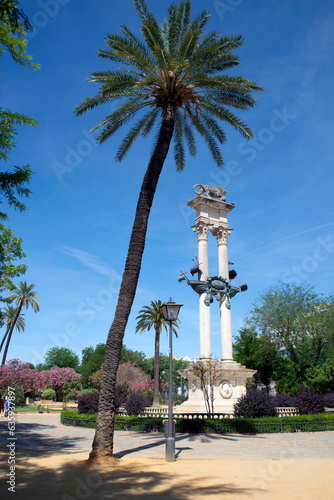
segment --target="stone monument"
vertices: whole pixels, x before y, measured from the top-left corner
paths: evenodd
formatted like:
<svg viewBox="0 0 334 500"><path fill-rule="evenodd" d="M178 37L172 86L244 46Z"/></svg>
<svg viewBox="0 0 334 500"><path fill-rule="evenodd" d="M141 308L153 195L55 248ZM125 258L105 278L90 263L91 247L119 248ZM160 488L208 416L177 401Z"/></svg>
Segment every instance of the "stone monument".
<svg viewBox="0 0 334 500"><path fill-rule="evenodd" d="M200 351L199 362L191 363L187 369L179 372L188 379L189 399L177 408L178 413L187 412L204 413L209 411L204 399L211 399L214 413L233 413L235 403L240 396L246 393L246 380L254 375L257 371L249 369L233 360L231 317L231 299L239 292L247 291L247 285L234 286L230 283L236 276L235 270L229 270L228 252L227 248L228 238L232 231L228 226L227 215L235 206L226 202L226 191L221 187L214 187L198 184L193 187L196 197L188 202L188 206L196 211L195 224L191 227L197 235L198 243L198 263L190 271L190 275L198 274L198 279L189 279L186 272L180 275L179 281L186 281L199 296L199 323ZM210 308L214 301L214 297L218 301L220 313L221 349L221 360L212 360L211 347L211 333ZM218 252L218 268L219 276L209 276L208 241L210 233L217 240Z"/></svg>

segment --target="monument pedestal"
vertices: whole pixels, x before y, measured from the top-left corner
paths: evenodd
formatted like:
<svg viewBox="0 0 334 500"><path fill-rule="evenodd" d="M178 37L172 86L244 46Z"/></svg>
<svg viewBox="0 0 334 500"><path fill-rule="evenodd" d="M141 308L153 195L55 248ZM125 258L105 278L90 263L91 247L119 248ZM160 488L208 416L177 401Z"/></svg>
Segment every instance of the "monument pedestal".
<svg viewBox="0 0 334 500"><path fill-rule="evenodd" d="M252 378L256 371L249 369L242 365L234 361L218 361L214 368L215 372L214 380L212 384L213 392L213 409L214 413L234 414L234 406L237 401L242 395L246 394L246 383L248 378ZM183 377L188 379L188 389L189 395L188 400L177 407L177 413L207 413L208 410L206 406L200 378L194 374L193 367L195 363L190 363L189 367L179 372ZM211 392L208 372L204 376L209 397ZM205 361L200 361L195 364L201 363L205 363Z"/></svg>

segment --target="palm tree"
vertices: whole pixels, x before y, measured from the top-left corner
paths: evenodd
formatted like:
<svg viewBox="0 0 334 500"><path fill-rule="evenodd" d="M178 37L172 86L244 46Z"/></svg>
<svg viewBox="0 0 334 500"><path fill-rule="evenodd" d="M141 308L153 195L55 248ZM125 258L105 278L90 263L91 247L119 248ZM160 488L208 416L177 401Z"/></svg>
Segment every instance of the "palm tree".
<svg viewBox="0 0 334 500"><path fill-rule="evenodd" d="M8 305L4 310L5 324L7 325L6 332L2 340L0 347L0 353L2 350L2 348L7 337L16 315L17 309L12 307L13 306ZM15 326L18 332L23 331L24 331L25 326L25 322L23 318L24 314L21 314L17 319Z"/></svg>
<svg viewBox="0 0 334 500"><path fill-rule="evenodd" d="M29 304L35 312L39 311L38 298L38 294L32 290L36 286L33 284L29 285L25 282L20 282L19 286L14 289L8 298L16 302L17 309L8 332L8 336L4 352L2 361L2 365L5 365L8 350L11 338L14 328L18 321L23 307L27 308L28 310Z"/></svg>
<svg viewBox="0 0 334 500"><path fill-rule="evenodd" d="M239 64L239 58L232 52L243 44L243 36L223 37L215 31L204 36L204 30L210 18L209 12L204 11L194 20L190 19L190 0L182 0L179 5L171 4L166 20L160 26L154 14L149 11L144 0L133 0L140 18L142 41L125 26L121 27L122 36L108 33L106 37L107 48L98 50L100 57L113 63L121 63L123 68L93 73L88 81L99 83L99 91L95 96L84 99L76 108L76 114L80 115L101 105L119 101L119 107L94 127L92 131L99 130L96 141L101 144L138 114L138 121L126 134L116 154L116 160L121 161L137 138L155 131L156 137L151 157L141 187L114 319L108 334L95 435L90 456L91 461L113 455L114 398L117 370L126 326L135 295L145 243L149 215L160 174L172 140L174 144L174 158L177 170L182 172L185 162L185 142L192 157L196 155L196 144L193 130L203 137L216 164L221 167L224 161L219 145L225 143L226 137L218 121L228 122L247 139L253 138L252 130L230 111L229 107L245 110L255 105L254 91L263 90L256 83L239 76L227 76L220 73Z"/></svg>
<svg viewBox="0 0 334 500"><path fill-rule="evenodd" d="M159 354L160 334L163 327L167 330L168 323L164 319L160 308L165 304L159 300L156 301L152 301L150 306L145 306L140 310L136 319L138 322L134 333L143 333L143 331L147 330L149 331L153 325L155 332L155 344L154 367L154 387L153 406L159 406ZM175 328L173 328L173 332L177 335ZM176 324L173 325L178 327Z"/></svg>

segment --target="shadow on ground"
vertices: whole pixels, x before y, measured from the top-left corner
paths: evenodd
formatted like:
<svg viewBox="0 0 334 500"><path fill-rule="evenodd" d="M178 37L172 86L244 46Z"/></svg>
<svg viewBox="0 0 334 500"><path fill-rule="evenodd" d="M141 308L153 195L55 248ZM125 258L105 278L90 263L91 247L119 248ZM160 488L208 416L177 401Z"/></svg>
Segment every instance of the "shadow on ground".
<svg viewBox="0 0 334 500"><path fill-rule="evenodd" d="M78 436L68 437L52 437L51 434L53 429L58 429L58 426L33 423L21 423L16 426L15 434L16 440L16 445L18 452L23 449L25 455L28 448L39 452L41 457L43 455L45 456L56 453L68 453L72 451L78 451L78 444L87 440L83 437ZM9 439L7 422L1 422L0 429L0 445L2 449L6 448Z"/></svg>
<svg viewBox="0 0 334 500"><path fill-rule="evenodd" d="M45 459L42 467L39 459L36 464L32 458L18 464L16 478L16 492L21 500L34 500L42 498L49 500L59 499L63 500L86 499L96 500L113 499L121 500L130 499L148 500L155 499L184 500L194 498L220 498L227 494L231 494L236 500L239 496L257 492L254 488L244 489L229 483L228 477L225 485L223 480L220 485L204 485L199 469L198 478L189 480L186 474L176 473L178 465L176 461L174 472L161 462L161 466L157 467L156 460L153 464L134 460L130 464L117 459L115 465L94 466L82 459L82 453L79 458L76 454L68 461L53 465L51 458Z"/></svg>
<svg viewBox="0 0 334 500"><path fill-rule="evenodd" d="M204 434L177 434L175 440L175 446L176 456L179 457L183 450L190 450L194 449L190 446L182 447L181 445L183 440L187 440L188 443L205 443L226 441L239 441L240 438L236 437L208 434L202 435ZM165 446L166 440L161 434L154 436L154 441L152 441L152 434L147 434L145 435L141 434L141 440L144 444L136 447L132 446L131 448L123 450L114 454L116 458L121 458L127 455L146 450L153 449L159 446ZM117 431L115 434L115 441L117 441ZM147 444L144 442L148 440Z"/></svg>

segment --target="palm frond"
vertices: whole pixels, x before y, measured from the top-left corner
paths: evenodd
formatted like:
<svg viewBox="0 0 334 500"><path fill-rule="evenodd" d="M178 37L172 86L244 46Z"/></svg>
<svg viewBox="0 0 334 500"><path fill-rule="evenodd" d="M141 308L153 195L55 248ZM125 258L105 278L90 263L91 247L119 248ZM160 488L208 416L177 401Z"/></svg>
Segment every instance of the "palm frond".
<svg viewBox="0 0 334 500"><path fill-rule="evenodd" d="M195 30L193 30L189 28L189 29L185 34L179 46L179 48L177 54L177 58L190 59L194 51L199 38L201 33L199 29Z"/></svg>
<svg viewBox="0 0 334 500"><path fill-rule="evenodd" d="M191 157L195 157L197 153L197 150L196 143L194 135L190 126L188 125L187 120L184 120L184 132L187 143L189 153ZM178 113L180 113L179 110Z"/></svg>
<svg viewBox="0 0 334 500"><path fill-rule="evenodd" d="M144 127L152 127L152 118L156 119L156 109L148 113L140 120L136 124L123 139L118 150L116 154L116 160L120 162L124 157L131 147L136 138L143 132Z"/></svg>
<svg viewBox="0 0 334 500"><path fill-rule="evenodd" d="M175 57L175 47L177 47L178 27L179 27L178 22L178 8L175 4L171 4L168 9L168 14L167 18L161 27L161 34L163 39L165 50L169 53L171 57Z"/></svg>
<svg viewBox="0 0 334 500"><path fill-rule="evenodd" d="M132 118L137 112L150 104L147 102L139 101L135 98L125 102L117 108L114 112L109 115L89 131L93 132L98 129L102 128L96 139L99 144L101 144Z"/></svg>
<svg viewBox="0 0 334 500"><path fill-rule="evenodd" d="M122 63L128 66L134 66L142 70L146 73L149 71L154 71L155 65L154 57L146 51L141 50L139 47L130 40L122 36L108 33L106 37L106 43L109 49L99 49L98 56L103 59L107 59L113 62Z"/></svg>
<svg viewBox="0 0 334 500"><path fill-rule="evenodd" d="M201 119L192 113L192 111L189 107L187 110L190 119L193 125L197 131L204 139L207 145L213 159L218 167L221 167L224 163L224 159L216 140L207 128L203 123Z"/></svg>
<svg viewBox="0 0 334 500"><path fill-rule="evenodd" d="M189 0L183 0L179 5L173 4L170 5L168 11L168 15L164 23L162 24L161 31L163 37L165 49L171 55L171 59L176 58L178 48L189 26L191 5Z"/></svg>
<svg viewBox="0 0 334 500"><path fill-rule="evenodd" d="M144 125L141 131L141 135L144 137L146 137L151 131L153 127L156 122L157 118L159 114L159 109L155 109L151 112L151 116L150 117Z"/></svg>
<svg viewBox="0 0 334 500"><path fill-rule="evenodd" d="M146 42L149 48L154 52L155 46L158 45L163 46L163 40L159 24L154 14L149 11L146 4L144 0L135 0L134 2L137 10L142 21L142 25L140 30L142 35Z"/></svg>
<svg viewBox="0 0 334 500"><path fill-rule="evenodd" d="M175 127L173 139L174 141L174 158L176 166L177 171L180 172L184 170L185 162L185 153L183 141L184 131L183 127L183 123L179 113L177 113L175 119Z"/></svg>
<svg viewBox="0 0 334 500"><path fill-rule="evenodd" d="M209 21L211 17L211 14L207 11L202 11L199 16L190 23L188 29L198 30L202 33L205 27Z"/></svg>
<svg viewBox="0 0 334 500"><path fill-rule="evenodd" d="M98 56L114 63L120 63L122 67L112 71L100 71L92 73L88 81L100 84L98 95L84 99L75 109L76 114L80 115L98 106L117 101L118 108L98 123L90 132L99 130L97 141L101 144L134 118L137 113L150 105L151 110L140 115L139 119L122 140L116 154L117 161L121 161L129 150L137 137L141 136L145 137L154 130L160 111L164 112L168 106L174 106L175 120L173 136L175 165L178 171L183 170L185 163L185 143L191 156L195 156L197 151L193 130L197 131L204 139L215 162L220 167L223 163L223 157L219 145L226 141L225 133L219 124L220 120L230 124L247 138L253 137L253 131L227 108L232 108L244 110L253 107L256 101L254 93L263 89L256 83L239 76L232 76L221 74L239 64L239 57L233 52L244 44L244 39L241 35L231 36L221 36L217 31L212 31L205 35L204 31L211 15L206 11L201 12L193 21L190 17L191 5L190 0L181 0L179 4L171 4L168 9L167 16L161 25L155 15L149 9L145 0L133 0L140 19L142 40L126 26L121 26L121 35L108 33L105 39L107 49L100 49ZM160 136L159 126L152 146L154 151Z"/></svg>
<svg viewBox="0 0 334 500"><path fill-rule="evenodd" d="M254 134L251 128L249 127L243 122L237 118L238 117L222 106L214 105L212 103L203 100L202 105L207 111L221 120L228 123L239 132L247 139L250 139L254 137Z"/></svg>
<svg viewBox="0 0 334 500"><path fill-rule="evenodd" d="M226 136L224 132L215 119L202 112L201 115L202 118L204 123L214 136L216 137L220 144L222 144L226 142Z"/></svg>

